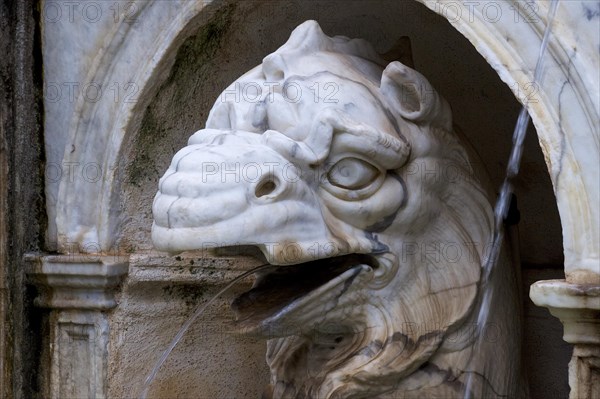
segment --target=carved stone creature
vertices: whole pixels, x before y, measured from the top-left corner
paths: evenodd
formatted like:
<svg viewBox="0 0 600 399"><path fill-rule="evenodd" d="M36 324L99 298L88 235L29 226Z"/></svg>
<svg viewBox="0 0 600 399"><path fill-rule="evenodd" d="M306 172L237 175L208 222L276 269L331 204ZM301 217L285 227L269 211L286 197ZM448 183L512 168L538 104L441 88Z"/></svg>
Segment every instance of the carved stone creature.
<svg viewBox="0 0 600 399"><path fill-rule="evenodd" d="M325 36L316 22L309 20L294 30L288 42L235 82L218 98L204 129L191 136L188 146L177 153L162 179L153 205L154 221L152 236L156 248L172 252L220 247L256 246L276 268L258 275L253 288L233 301L239 331L269 338L267 358L272 378L264 397L283 398L462 398L468 374L472 374L474 397L514 397L519 394L519 303L506 254L489 284L497 292L480 347L475 345L475 324L481 301L480 274L493 227L492 207L465 147L453 131L450 107L422 75L398 62L386 64L364 40Z"/></svg>

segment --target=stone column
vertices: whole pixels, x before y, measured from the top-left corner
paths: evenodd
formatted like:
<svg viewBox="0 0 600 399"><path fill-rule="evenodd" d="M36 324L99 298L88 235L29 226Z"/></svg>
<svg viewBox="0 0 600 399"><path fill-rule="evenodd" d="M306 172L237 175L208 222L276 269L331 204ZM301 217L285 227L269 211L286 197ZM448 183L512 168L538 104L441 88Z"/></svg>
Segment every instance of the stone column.
<svg viewBox="0 0 600 399"><path fill-rule="evenodd" d="M591 399L600 398L600 284L580 284L572 283L567 280L548 280L534 283L530 289L530 297L536 305L548 308L552 315L560 319L564 326L564 340L574 345L573 355L569 365L569 371L570 399Z"/></svg>
<svg viewBox="0 0 600 399"><path fill-rule="evenodd" d="M43 349L47 352L46 361L41 364L41 370L46 380L44 384L47 390L44 394L51 398L106 398L106 386L109 328L108 311L117 305L114 295L128 269L128 257L82 255L25 255L28 262L28 276L38 289L39 294L35 300L36 306L50 309L48 337Z"/></svg>

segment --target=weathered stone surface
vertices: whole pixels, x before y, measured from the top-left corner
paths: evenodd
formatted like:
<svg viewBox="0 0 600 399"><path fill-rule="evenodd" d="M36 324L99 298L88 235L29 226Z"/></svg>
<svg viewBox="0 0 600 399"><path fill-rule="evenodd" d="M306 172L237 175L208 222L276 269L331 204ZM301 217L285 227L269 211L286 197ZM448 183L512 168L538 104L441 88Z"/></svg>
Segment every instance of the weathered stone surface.
<svg viewBox="0 0 600 399"><path fill-rule="evenodd" d="M455 107L478 110L458 115L457 120L484 160L493 178L500 179L517 104L474 49L481 53L521 101L532 100L530 106L557 194L565 236L569 276L576 280L583 280L598 259L589 245L597 242L597 214L588 209L597 202L597 162L585 155L597 146L597 33L598 15L589 2L563 1L559 10L560 36L552 39L549 86L530 92L530 75L544 22L546 4L507 1L473 4L448 1L426 1L427 6L447 19L476 46L471 47L441 19L415 2L371 2L366 10L363 2L240 2L228 8L202 2L136 2L133 9L123 10L123 3L94 2L102 7L101 21L91 23L83 18L81 6L75 8L77 21L71 21L67 2L46 1L40 9L44 43L46 91L43 97L46 109L47 173L48 249L136 251L150 249L150 206L159 174L167 167L169 155L184 144L185 135L201 127L209 107L204 98L212 99L239 73L260 62L262 55L274 50L294 26L307 18L319 19L328 32L371 39L379 52L386 52L399 35L412 36L416 64ZM524 257L531 263L562 265L561 235L552 193L541 156L526 159L520 184L523 221L521 227ZM104 94L96 103L83 96L71 101L68 91L71 84L103 84ZM134 293L147 302L129 317L151 317L153 298L163 294L146 287ZM134 354L127 354L132 362L127 375L110 374L118 391L131 380L145 377L136 373ZM176 384L178 394L192 396L198 391L183 378L172 384L165 383L165 396ZM160 328L179 322L164 313L157 320L156 337L160 337ZM36 165L18 156L17 171L25 176L34 176L26 167ZM26 119L35 117L29 96L22 96L25 112L19 114ZM18 282L20 251L8 278ZM14 134L27 142L35 129L25 129ZM194 302L188 290L181 290L181 303ZM61 87L62 99L57 101L47 89ZM14 303L18 306L23 289L16 283ZM34 202L27 199L15 201L11 209ZM27 378L15 385L35 389ZM133 163L136 167L130 179L124 169ZM140 94L135 102L124 102L136 90ZM191 359L198 346L190 345L185 348ZM110 366L119 371L122 365L117 358ZM129 336L131 341L145 335L143 331ZM62 19L56 20L56 6L62 9ZM71 165L77 165L76 175L69 175ZM103 171L100 180L96 180L97 166ZM534 135L530 147L537 151ZM80 174L87 164L89 175ZM109 7L120 7L116 15ZM499 20L493 12L500 8ZM253 354L260 360L260 350ZM63 177L56 178L57 168ZM35 31L24 29L26 35Z"/></svg>
<svg viewBox="0 0 600 399"><path fill-rule="evenodd" d="M530 296L536 305L548 308L553 315L560 319L564 326L564 340L574 345L573 353L569 367L570 399L594 399L600 394L600 286L596 284L574 284L564 280L545 280L534 283L531 287Z"/></svg>
<svg viewBox="0 0 600 399"><path fill-rule="evenodd" d="M191 136L186 147L178 152L161 180L153 205L153 242L158 249L173 252L206 248L257 247L273 268L259 273L253 289L235 298L236 326L241 333L269 338L267 360L272 372L268 397L370 397L383 395L463 397L465 389L475 396L521 396L520 357L517 281L504 253L487 288L496 292L487 320L477 319L482 302L481 273L486 258L485 243L492 242L492 208L481 173L471 167L475 162L453 131L450 107L421 74L398 62L386 63L365 40L326 36L316 21L307 21L295 29L286 43L226 89L218 98L203 129ZM432 179L411 173L420 166L431 170L453 168L466 179L450 181ZM317 86L333 95L309 95ZM251 100L247 87L255 90Z"/></svg>
<svg viewBox="0 0 600 399"><path fill-rule="evenodd" d="M113 309L117 304L114 297L116 291L128 269L127 257L91 257L84 255L66 255L44 256L27 255L28 276L38 289L39 295L35 300L37 306L50 309L48 320L48 334L43 337L46 359L51 363L42 369L40 375L44 388L40 396L56 399L69 398L107 398L108 344L110 325L106 311Z"/></svg>
<svg viewBox="0 0 600 399"><path fill-rule="evenodd" d="M25 285L23 255L26 251L39 250L46 221L43 197L43 156L41 119L42 87L40 43L36 2L24 0L19 2L5 1L0 2L0 46L2 53L0 60L0 382L0 397L31 398L38 392L38 374L40 338L39 314L33 309L30 289Z"/></svg>
<svg viewBox="0 0 600 399"><path fill-rule="evenodd" d="M108 378L109 386L108 397L139 397L146 377L180 328L193 313L197 307L201 306L219 291L229 280L258 264L254 258L228 257L215 258L205 253L185 253L175 256L170 256L164 253L150 252L131 255L128 280L119 299L119 306L111 316L111 349L108 360L110 367ZM171 354L150 387L148 398L196 397L201 398L253 398L260 397L264 382L268 380L268 369L264 361L265 343L259 340L234 335L229 307L232 296L250 288L250 280L242 282L214 302L190 328Z"/></svg>

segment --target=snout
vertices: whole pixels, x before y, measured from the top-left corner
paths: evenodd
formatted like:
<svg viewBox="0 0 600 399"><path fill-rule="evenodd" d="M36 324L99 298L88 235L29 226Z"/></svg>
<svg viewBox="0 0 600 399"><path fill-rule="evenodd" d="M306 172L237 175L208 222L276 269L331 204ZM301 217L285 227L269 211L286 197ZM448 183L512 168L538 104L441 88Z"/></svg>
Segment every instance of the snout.
<svg viewBox="0 0 600 399"><path fill-rule="evenodd" d="M273 202L294 188L292 184L299 180L286 167L286 161L273 152L264 160L266 149L258 146L216 146L209 144L200 144L186 147L177 154L171 166L159 182L159 191L156 196L153 207L155 221L157 225L170 228L183 228L209 226L222 221L230 220L260 203ZM263 159L257 163L258 154L262 155Z"/></svg>
<svg viewBox="0 0 600 399"><path fill-rule="evenodd" d="M224 133L226 138L214 137L186 147L176 154L168 170L160 180L153 206L154 222L152 232L152 239L157 249L172 252L239 245L254 245L260 248L270 261L277 263L292 263L308 256L312 245L317 242L334 242L320 212L321 205L310 184L303 178L301 169L271 148L255 140L261 136L254 133L244 134L237 132L237 139L231 134ZM285 259L280 249L294 245L297 255L295 260Z"/></svg>

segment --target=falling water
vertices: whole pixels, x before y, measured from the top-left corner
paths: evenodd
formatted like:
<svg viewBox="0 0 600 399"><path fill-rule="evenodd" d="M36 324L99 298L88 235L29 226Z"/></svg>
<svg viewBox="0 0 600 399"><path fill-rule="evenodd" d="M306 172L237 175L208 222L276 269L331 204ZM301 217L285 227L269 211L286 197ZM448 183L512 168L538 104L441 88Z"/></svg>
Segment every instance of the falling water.
<svg viewBox="0 0 600 399"><path fill-rule="evenodd" d="M525 136L530 117L524 104L519 114L513 134L513 147L511 151L506 173L494 211L494 230L492 247L483 267L482 283L483 297L476 324L478 341L472 353L477 352L482 340L482 332L487 320L493 291L492 287L488 284L490 276L498 260L504 234L503 227L503 222L507 215L513 190L512 181L519 171ZM146 399L149 389L159 370L169 355L191 325L207 308L215 300L231 288L236 283L254 273L275 266L268 264L264 264L246 272L235 278L214 296L205 303L199 306L183 325L158 360L144 382L140 399ZM548 44L551 28L558 5L559 0L552 0L548 13L547 24L540 47L534 74L533 84L540 84L544 66L544 55ZM472 399L472 377L473 373L469 373L465 389L464 399Z"/></svg>
<svg viewBox="0 0 600 399"><path fill-rule="evenodd" d="M231 288L236 283L252 274L265 269L276 267L276 266L268 264L263 264L248 271L235 278L231 281L221 290L204 304L199 305L195 311L187 320L183 325L170 343L154 366L152 370L148 375L144 383L140 397L140 399L146 399L148 394L149 389L159 370L169 355L191 325L207 308L211 303Z"/></svg>
<svg viewBox="0 0 600 399"><path fill-rule="evenodd" d="M481 285L483 292L483 296L477 319L476 328L477 342L471 353L479 352L479 347L482 341L482 333L487 321L494 288L488 284L490 276L498 260L504 235L503 224L509 209L511 196L513 192L512 179L518 175L523 149L523 145L530 116L524 103L519 114L513 134L513 144L506 173L494 211L494 230L491 250L484 264ZM544 69L544 56L548 43L552 25L558 5L559 0L552 0L548 13L547 22L543 38L540 46L534 74L533 85L540 85ZM468 373L467 382L463 399L471 399L472 393L473 373Z"/></svg>

